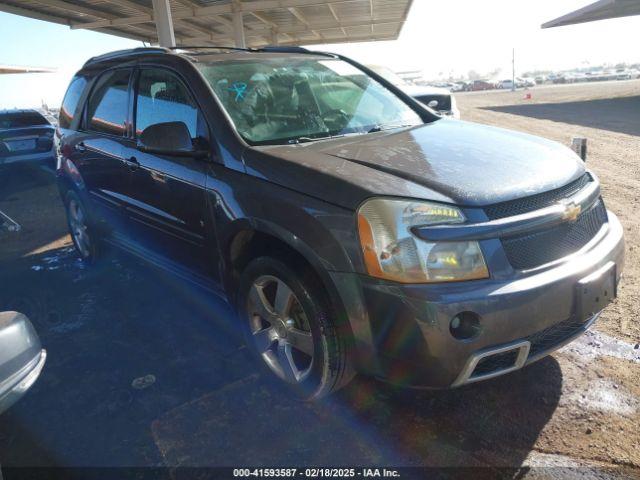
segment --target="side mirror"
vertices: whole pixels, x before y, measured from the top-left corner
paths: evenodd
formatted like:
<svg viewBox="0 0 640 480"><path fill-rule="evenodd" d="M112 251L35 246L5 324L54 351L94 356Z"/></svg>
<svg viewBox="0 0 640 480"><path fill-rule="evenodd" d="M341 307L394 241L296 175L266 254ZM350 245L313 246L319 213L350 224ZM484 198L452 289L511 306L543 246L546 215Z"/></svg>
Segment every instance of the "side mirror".
<svg viewBox="0 0 640 480"><path fill-rule="evenodd" d="M43 369L46 358L46 351L41 348L40 340L31 322L22 314L15 312L0 312L0 413L6 410L25 394L28 389L34 384Z"/></svg>
<svg viewBox="0 0 640 480"><path fill-rule="evenodd" d="M195 148L188 128L184 122L178 121L174 122L167 122L155 124L149 126L143 130L139 137L137 147L142 152L171 156L182 156L200 158L208 155L210 151Z"/></svg>

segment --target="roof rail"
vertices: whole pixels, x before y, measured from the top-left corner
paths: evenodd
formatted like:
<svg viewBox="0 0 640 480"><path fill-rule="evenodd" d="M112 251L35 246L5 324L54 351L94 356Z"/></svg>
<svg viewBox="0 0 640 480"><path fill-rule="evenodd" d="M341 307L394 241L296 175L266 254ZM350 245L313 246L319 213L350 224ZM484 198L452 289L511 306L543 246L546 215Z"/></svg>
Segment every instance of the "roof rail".
<svg viewBox="0 0 640 480"><path fill-rule="evenodd" d="M227 46L202 45L201 45L188 46L181 46L169 47L169 50L195 50L199 49L220 50L243 51L255 51L255 49L250 48L246 48Z"/></svg>
<svg viewBox="0 0 640 480"><path fill-rule="evenodd" d="M254 50L263 52L286 53L314 53L309 50L303 47L297 46L278 46L268 45L268 46L257 48Z"/></svg>
<svg viewBox="0 0 640 480"><path fill-rule="evenodd" d="M181 46L169 47L170 50L194 50L198 49L211 50L225 50L236 51L259 52L266 52L299 53L310 53L309 49L297 46L277 46L270 45L262 47L247 47L247 48L228 46L204 45L195 45L191 46Z"/></svg>
<svg viewBox="0 0 640 480"><path fill-rule="evenodd" d="M137 47L139 48L128 49L115 51L93 57L85 62L84 66L118 57L132 55L137 55L149 53L166 53L170 51L166 48L160 47Z"/></svg>

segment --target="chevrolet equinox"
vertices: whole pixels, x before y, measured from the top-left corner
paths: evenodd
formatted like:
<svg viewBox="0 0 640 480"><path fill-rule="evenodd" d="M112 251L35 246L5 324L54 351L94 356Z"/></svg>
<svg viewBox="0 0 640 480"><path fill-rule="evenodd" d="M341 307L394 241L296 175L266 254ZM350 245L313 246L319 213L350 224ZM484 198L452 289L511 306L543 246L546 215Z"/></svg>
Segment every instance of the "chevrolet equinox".
<svg viewBox="0 0 640 480"><path fill-rule="evenodd" d="M297 48L271 47L260 49L182 49L142 48L111 53L90 59L72 79L61 108L57 135L57 175L73 242L83 260L92 264L107 247L116 247L224 297L235 309L251 350L262 367L308 399L320 398L345 385L358 371L396 384L436 388L457 387L516 370L541 358L585 332L615 295L624 260L623 230L617 218L604 207L598 179L569 148L531 135L440 117L371 70L343 56Z"/></svg>

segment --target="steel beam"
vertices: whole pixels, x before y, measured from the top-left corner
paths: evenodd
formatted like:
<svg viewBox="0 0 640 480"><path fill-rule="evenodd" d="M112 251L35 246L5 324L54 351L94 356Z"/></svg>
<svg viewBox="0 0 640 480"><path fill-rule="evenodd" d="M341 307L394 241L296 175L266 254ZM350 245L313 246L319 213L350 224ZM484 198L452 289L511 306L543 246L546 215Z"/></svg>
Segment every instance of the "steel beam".
<svg viewBox="0 0 640 480"><path fill-rule="evenodd" d="M244 27L244 22L242 10L242 5L240 1L235 1L232 5L233 9L233 31L235 43L235 46L239 48L246 48L246 41Z"/></svg>
<svg viewBox="0 0 640 480"><path fill-rule="evenodd" d="M152 0L153 10L153 16L155 21L158 37L159 45L165 47L174 47L176 44L172 18L169 0Z"/></svg>

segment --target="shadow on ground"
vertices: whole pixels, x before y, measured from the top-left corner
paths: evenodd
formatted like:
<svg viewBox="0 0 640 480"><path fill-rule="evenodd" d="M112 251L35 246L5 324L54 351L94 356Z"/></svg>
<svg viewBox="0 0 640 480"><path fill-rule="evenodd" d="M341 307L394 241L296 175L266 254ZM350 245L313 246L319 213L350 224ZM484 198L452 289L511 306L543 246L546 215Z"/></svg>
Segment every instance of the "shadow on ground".
<svg viewBox="0 0 640 480"><path fill-rule="evenodd" d="M558 122L611 131L631 135L640 136L640 96L604 99L557 103L525 104L482 107L482 109Z"/></svg>
<svg viewBox="0 0 640 480"><path fill-rule="evenodd" d="M0 227L0 263L27 254L36 249L55 242L67 233L64 211L52 171L39 167L31 167L19 165L13 165L10 167L0 168L0 210L20 225L21 229L18 233L9 233Z"/></svg>
<svg viewBox="0 0 640 480"><path fill-rule="evenodd" d="M94 268L86 268L69 247L16 261L0 272L0 309L21 310L33 320L50 355L42 377L30 394L0 419L0 460L3 465L111 466L330 465L520 465L558 404L563 377L557 362L552 357L510 376L452 391L433 392L397 389L373 380L361 378L329 400L315 405L300 403L258 375L241 342L227 305L177 280L116 256Z"/></svg>
<svg viewBox="0 0 640 480"><path fill-rule="evenodd" d="M257 369L248 356L227 303L189 285L123 257L112 255L95 267L86 267L69 247L57 247L40 254L24 256L24 248L10 251L0 268L0 310L18 310L31 317L49 354L43 375L26 397L0 418L0 465L7 466L164 466L331 465L520 466L558 405L562 387L562 371L552 357L508 376L452 391L433 392L397 389L371 379L357 378L352 384L328 400L318 404L299 403L271 381L256 374ZM38 232L65 232L61 202L52 202L46 218L34 220L33 247L42 247L50 236ZM29 221L29 213L16 207ZM18 188L12 195L25 196Z"/></svg>

